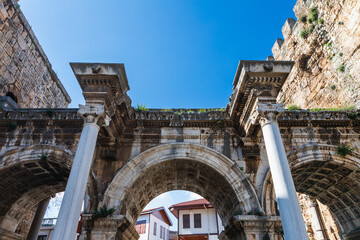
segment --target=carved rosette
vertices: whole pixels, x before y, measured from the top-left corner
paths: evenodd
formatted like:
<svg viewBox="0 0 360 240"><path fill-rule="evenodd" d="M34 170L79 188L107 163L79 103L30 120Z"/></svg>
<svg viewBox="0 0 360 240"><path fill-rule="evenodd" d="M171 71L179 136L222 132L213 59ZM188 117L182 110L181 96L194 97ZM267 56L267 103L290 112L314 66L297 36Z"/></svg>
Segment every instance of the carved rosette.
<svg viewBox="0 0 360 240"><path fill-rule="evenodd" d="M272 103L257 103L257 105L256 109L253 114L252 113L251 120L252 124L259 124L262 126L266 125L264 124L274 123L278 120L277 119L284 110L283 105L285 104L281 103L276 104Z"/></svg>
<svg viewBox="0 0 360 240"><path fill-rule="evenodd" d="M91 124L91 123L100 125L99 124L101 121L101 125L103 125L108 126L111 119L110 118L110 117L105 114L104 106L102 105L79 105L78 115L79 115L84 118L85 125L86 124Z"/></svg>

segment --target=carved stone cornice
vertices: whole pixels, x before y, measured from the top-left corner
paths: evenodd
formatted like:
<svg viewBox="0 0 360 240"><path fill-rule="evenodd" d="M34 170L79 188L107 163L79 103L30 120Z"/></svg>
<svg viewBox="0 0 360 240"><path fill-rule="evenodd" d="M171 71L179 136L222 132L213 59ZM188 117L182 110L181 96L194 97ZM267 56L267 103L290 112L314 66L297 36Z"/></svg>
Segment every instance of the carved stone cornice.
<svg viewBox="0 0 360 240"><path fill-rule="evenodd" d="M89 124L93 123L94 124L98 124L100 123L106 126L108 126L111 119L105 114L104 106L100 105L79 105L79 107L78 114L84 118L84 120L85 124ZM98 121L101 119L103 121Z"/></svg>
<svg viewBox="0 0 360 240"><path fill-rule="evenodd" d="M283 105L285 104L281 103L276 104L272 103L262 103L258 102L257 105L255 112L252 114L251 119L252 124L256 125L257 124L261 124L259 125L264 126L266 124L273 123L277 121L277 119L284 110Z"/></svg>

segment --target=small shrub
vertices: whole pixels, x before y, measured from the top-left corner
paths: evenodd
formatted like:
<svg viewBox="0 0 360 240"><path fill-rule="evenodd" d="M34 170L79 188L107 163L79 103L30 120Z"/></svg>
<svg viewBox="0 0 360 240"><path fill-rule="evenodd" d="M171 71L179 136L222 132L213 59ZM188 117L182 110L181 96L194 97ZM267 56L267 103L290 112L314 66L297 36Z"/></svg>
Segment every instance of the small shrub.
<svg viewBox="0 0 360 240"><path fill-rule="evenodd" d="M329 5L329 1L326 1L326 5Z"/></svg>
<svg viewBox="0 0 360 240"><path fill-rule="evenodd" d="M207 112L207 109L200 109L196 112L201 113Z"/></svg>
<svg viewBox="0 0 360 240"><path fill-rule="evenodd" d="M314 19L310 18L306 21L310 24L312 24L313 20Z"/></svg>
<svg viewBox="0 0 360 240"><path fill-rule="evenodd" d="M142 104L137 104L137 108L136 106L135 110L140 111L148 111L148 107L147 109L146 106Z"/></svg>
<svg viewBox="0 0 360 240"><path fill-rule="evenodd" d="M342 51L341 53L340 51L339 56L342 57L343 55Z"/></svg>
<svg viewBox="0 0 360 240"><path fill-rule="evenodd" d="M328 45L326 46L330 48L332 45L333 44L329 41L326 45Z"/></svg>
<svg viewBox="0 0 360 240"><path fill-rule="evenodd" d="M305 39L309 36L310 32L308 29L303 29L300 33L300 37L304 39Z"/></svg>
<svg viewBox="0 0 360 240"><path fill-rule="evenodd" d="M315 28L315 25L313 23L310 27L309 31L310 31L311 34Z"/></svg>
<svg viewBox="0 0 360 240"><path fill-rule="evenodd" d="M244 167L240 167L240 170L243 171L244 171Z"/></svg>
<svg viewBox="0 0 360 240"><path fill-rule="evenodd" d="M312 21L316 21L318 20L319 12L317 7L315 6L316 7L312 7L310 10L310 19L314 20Z"/></svg>
<svg viewBox="0 0 360 240"><path fill-rule="evenodd" d="M188 111L187 109L187 113L194 113L194 111L193 111L189 109Z"/></svg>
<svg viewBox="0 0 360 240"><path fill-rule="evenodd" d="M345 71L345 67L344 64L341 64L338 69L338 71L343 73Z"/></svg>
<svg viewBox="0 0 360 240"><path fill-rule="evenodd" d="M173 110L171 109L161 109L162 112L171 112Z"/></svg>
<svg viewBox="0 0 360 240"><path fill-rule="evenodd" d="M332 60L333 58L333 56L331 56L327 59Z"/></svg>
<svg viewBox="0 0 360 240"><path fill-rule="evenodd" d="M351 112L347 114L349 119L354 120L356 120L358 116L358 114L354 112Z"/></svg>
<svg viewBox="0 0 360 240"><path fill-rule="evenodd" d="M115 211L115 209L113 208L108 209L106 204L98 210L97 208L92 216L92 219L95 220L101 218L105 218L109 216L113 216L112 215Z"/></svg>
<svg viewBox="0 0 360 240"><path fill-rule="evenodd" d="M351 154L353 151L353 149L343 144L343 145L338 146L337 153L339 155L344 157L345 156L348 154Z"/></svg>
<svg viewBox="0 0 360 240"><path fill-rule="evenodd" d="M343 25L345 23L343 21L339 21L338 23L339 25Z"/></svg>
<svg viewBox="0 0 360 240"><path fill-rule="evenodd" d="M320 19L319 18L318 23L322 25L323 23L324 25L324 19Z"/></svg>
<svg viewBox="0 0 360 240"><path fill-rule="evenodd" d="M331 90L335 90L336 89L336 85L335 84L331 84L330 87Z"/></svg>
<svg viewBox="0 0 360 240"><path fill-rule="evenodd" d="M307 17L308 16L304 15L300 18L301 22L306 23L307 21Z"/></svg>
<svg viewBox="0 0 360 240"><path fill-rule="evenodd" d="M41 161L46 162L48 159L48 155L43 153L44 154L41 154L39 158Z"/></svg>
<svg viewBox="0 0 360 240"><path fill-rule="evenodd" d="M293 104L291 105L286 109L289 111L296 111L300 110L300 107L296 106L298 105Z"/></svg>

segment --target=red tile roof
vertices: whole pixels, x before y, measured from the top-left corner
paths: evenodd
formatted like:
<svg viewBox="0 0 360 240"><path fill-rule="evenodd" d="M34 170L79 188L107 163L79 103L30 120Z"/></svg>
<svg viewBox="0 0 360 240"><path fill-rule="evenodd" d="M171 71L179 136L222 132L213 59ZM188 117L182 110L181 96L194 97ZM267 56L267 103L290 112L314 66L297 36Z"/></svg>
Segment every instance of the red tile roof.
<svg viewBox="0 0 360 240"><path fill-rule="evenodd" d="M199 199L175 204L169 207L170 212L177 218L179 217L179 210L183 210L198 209L213 208L213 207L206 199L202 198L203 199Z"/></svg>
<svg viewBox="0 0 360 240"><path fill-rule="evenodd" d="M199 199L185 202L178 203L171 206L170 207L170 208L174 208L188 206L196 206L201 205L199 206L207 205L211 205L206 199L202 198L203 199Z"/></svg>

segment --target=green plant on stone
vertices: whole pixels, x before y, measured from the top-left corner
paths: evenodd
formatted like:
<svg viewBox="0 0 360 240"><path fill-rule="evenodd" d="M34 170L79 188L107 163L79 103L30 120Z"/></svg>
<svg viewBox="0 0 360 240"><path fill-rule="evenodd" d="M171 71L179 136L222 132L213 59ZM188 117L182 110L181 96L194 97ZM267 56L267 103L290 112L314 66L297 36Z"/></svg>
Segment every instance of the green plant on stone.
<svg viewBox="0 0 360 240"><path fill-rule="evenodd" d="M40 161L45 162L48 160L48 154L42 153L39 158Z"/></svg>
<svg viewBox="0 0 360 240"><path fill-rule="evenodd" d="M308 16L304 15L300 18L301 22L306 23L307 21L307 17Z"/></svg>
<svg viewBox="0 0 360 240"><path fill-rule="evenodd" d="M258 210L255 210L255 215L260 216L264 216L264 212L260 210L256 209Z"/></svg>
<svg viewBox="0 0 360 240"><path fill-rule="evenodd" d="M309 36L310 32L308 29L303 29L300 33L300 37L304 39L305 39Z"/></svg>
<svg viewBox="0 0 360 240"><path fill-rule="evenodd" d="M317 7L315 6L316 7L312 7L310 10L310 18L308 18L313 20L311 21L316 21L318 20L319 12Z"/></svg>
<svg viewBox="0 0 360 240"><path fill-rule="evenodd" d="M135 110L140 111L148 111L148 107L147 109L146 106L142 104L137 104L137 108L136 106Z"/></svg>
<svg viewBox="0 0 360 240"><path fill-rule="evenodd" d="M345 23L343 21L339 21L338 23L339 25L343 25Z"/></svg>
<svg viewBox="0 0 360 240"><path fill-rule="evenodd" d="M197 109L199 110L196 112L201 113L207 112L207 109Z"/></svg>
<svg viewBox="0 0 360 240"><path fill-rule="evenodd" d="M313 24L310 26L309 32L310 30L310 33L312 33L316 26Z"/></svg>
<svg viewBox="0 0 360 240"><path fill-rule="evenodd" d="M331 41L330 41L325 45L330 48L332 45Z"/></svg>
<svg viewBox="0 0 360 240"><path fill-rule="evenodd" d="M340 72L344 72L345 71L345 67L344 64L341 64L338 68L339 73Z"/></svg>
<svg viewBox="0 0 360 240"><path fill-rule="evenodd" d="M190 109L185 112L189 113L194 113L194 111Z"/></svg>
<svg viewBox="0 0 360 240"><path fill-rule="evenodd" d="M329 1L326 1L326 5L329 5Z"/></svg>
<svg viewBox="0 0 360 240"><path fill-rule="evenodd" d="M314 23L313 22L313 20L314 19L311 18L307 19L307 22L310 24Z"/></svg>
<svg viewBox="0 0 360 240"><path fill-rule="evenodd" d="M340 51L339 56L342 57L343 55L342 51L341 53Z"/></svg>
<svg viewBox="0 0 360 240"><path fill-rule="evenodd" d="M323 23L324 25L324 19L320 19L319 18L318 23L322 25Z"/></svg>
<svg viewBox="0 0 360 240"><path fill-rule="evenodd" d="M344 144L343 144L339 146L338 146L337 150L337 154L344 157L347 155L352 153L353 151L353 149Z"/></svg>
<svg viewBox="0 0 360 240"><path fill-rule="evenodd" d="M356 120L359 115L360 114L355 112L351 112L347 114L349 119L354 120Z"/></svg>
<svg viewBox="0 0 360 240"><path fill-rule="evenodd" d="M301 109L301 108L294 104L290 105L287 109L289 111L297 111Z"/></svg>
<svg viewBox="0 0 360 240"><path fill-rule="evenodd" d="M173 110L171 109L161 109L162 112L171 112Z"/></svg>
<svg viewBox="0 0 360 240"><path fill-rule="evenodd" d="M336 85L335 84L331 84L330 87L331 90L335 90L336 89Z"/></svg>
<svg viewBox="0 0 360 240"><path fill-rule="evenodd" d="M98 210L97 208L92 216L92 219L95 220L101 218L105 218L109 216L113 216L111 215L115 212L115 208L112 208L108 209L106 204Z"/></svg>

